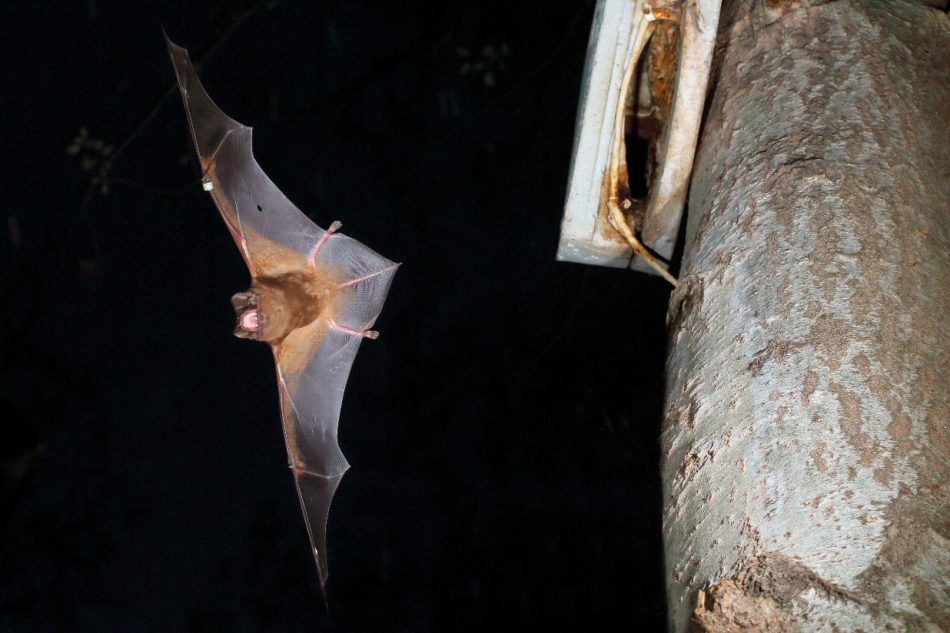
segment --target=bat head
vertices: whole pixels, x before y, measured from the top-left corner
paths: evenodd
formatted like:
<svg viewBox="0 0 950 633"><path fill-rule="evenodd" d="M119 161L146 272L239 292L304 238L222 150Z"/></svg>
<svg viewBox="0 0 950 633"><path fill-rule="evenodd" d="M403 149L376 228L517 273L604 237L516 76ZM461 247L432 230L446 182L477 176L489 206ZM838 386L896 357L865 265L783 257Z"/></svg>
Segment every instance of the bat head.
<svg viewBox="0 0 950 633"><path fill-rule="evenodd" d="M316 318L320 306L307 295L302 300L294 295L295 286L287 284L287 279L265 281L261 280L253 285L248 291L235 294L231 300L237 319L234 335L240 338L255 340L275 344L284 339L289 333ZM308 299L310 304L305 310L299 304Z"/></svg>
<svg viewBox="0 0 950 633"><path fill-rule="evenodd" d="M259 309L260 298L256 292L250 291L238 293L232 296L231 301L238 320L233 334L239 338L255 340L261 340L263 320Z"/></svg>

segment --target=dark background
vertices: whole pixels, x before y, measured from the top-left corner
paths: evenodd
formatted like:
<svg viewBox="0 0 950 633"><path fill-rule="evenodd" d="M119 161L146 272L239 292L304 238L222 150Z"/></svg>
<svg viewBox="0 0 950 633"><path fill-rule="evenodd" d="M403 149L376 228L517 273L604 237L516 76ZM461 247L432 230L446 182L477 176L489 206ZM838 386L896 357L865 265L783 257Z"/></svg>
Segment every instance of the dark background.
<svg viewBox="0 0 950 633"><path fill-rule="evenodd" d="M56 7L46 2L9 3L0 12L2 155L0 437L0 631L489 631L513 629L662 630L664 607L657 462L667 286L656 276L554 262L593 2L221 2L131 3L90 0ZM271 357L266 346L234 339L230 295L248 286L247 271L200 180L159 26L200 61L206 89L229 115L254 127L257 159L289 197L323 227L340 218L346 232L402 265L378 325L380 340L363 344L347 389L340 428L341 444L352 466L336 494L329 522L329 617L325 612L283 446Z"/></svg>

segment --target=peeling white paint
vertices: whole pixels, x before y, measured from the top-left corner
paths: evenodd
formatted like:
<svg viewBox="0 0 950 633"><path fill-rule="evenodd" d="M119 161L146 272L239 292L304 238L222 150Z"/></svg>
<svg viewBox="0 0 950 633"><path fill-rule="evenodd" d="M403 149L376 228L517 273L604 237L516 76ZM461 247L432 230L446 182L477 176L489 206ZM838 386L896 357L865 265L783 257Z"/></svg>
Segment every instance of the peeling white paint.
<svg viewBox="0 0 950 633"><path fill-rule="evenodd" d="M656 272L634 255L625 241L617 238L601 213L606 204L605 177L611 166L611 153L618 131L615 127L618 112L626 105L621 86L628 70L635 67L651 33L655 10L667 12L679 23L681 40L679 65L669 123L660 140L658 152L658 172L647 201L643 231L644 242L664 259L670 259L678 233L697 141L719 14L720 0L674 0L655 2L644 0L597 0L581 91L567 195L557 259L597 265L632 268L645 272Z"/></svg>

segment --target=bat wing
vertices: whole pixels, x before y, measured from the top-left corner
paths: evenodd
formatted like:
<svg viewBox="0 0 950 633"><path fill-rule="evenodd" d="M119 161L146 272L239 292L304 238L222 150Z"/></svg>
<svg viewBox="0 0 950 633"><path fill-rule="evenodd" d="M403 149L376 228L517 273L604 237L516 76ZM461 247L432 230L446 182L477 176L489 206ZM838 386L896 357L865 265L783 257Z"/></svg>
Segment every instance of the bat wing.
<svg viewBox="0 0 950 633"><path fill-rule="evenodd" d="M290 272L306 270L309 264L308 255L325 235L325 231L316 225L283 194L257 163L252 151L252 129L234 120L221 111L207 94L197 76L186 49L171 42L166 36L166 45L173 64L202 171L204 188L210 192L253 277L274 277Z"/></svg>
<svg viewBox="0 0 950 633"><path fill-rule="evenodd" d="M338 424L344 391L353 361L366 331L373 325L381 310L398 265L379 255L355 240L340 234L333 234L326 241L318 257L322 262L346 273L338 285L335 301L327 316L293 332L274 349L278 377L283 427L290 466L293 472L322 587L327 580L326 530L329 507L339 482L349 466L338 445Z"/></svg>
<svg viewBox="0 0 950 633"><path fill-rule="evenodd" d="M254 279L276 280L291 273L318 279L332 298L311 323L295 329L272 347L275 357L285 442L323 588L327 579L326 524L330 503L341 478L349 466L338 445L337 432L344 389L359 346L380 313L398 264L386 259L359 242L340 233L324 231L293 205L259 167L252 153L251 129L225 115L204 91L185 49L166 40L202 169L204 188L210 192Z"/></svg>

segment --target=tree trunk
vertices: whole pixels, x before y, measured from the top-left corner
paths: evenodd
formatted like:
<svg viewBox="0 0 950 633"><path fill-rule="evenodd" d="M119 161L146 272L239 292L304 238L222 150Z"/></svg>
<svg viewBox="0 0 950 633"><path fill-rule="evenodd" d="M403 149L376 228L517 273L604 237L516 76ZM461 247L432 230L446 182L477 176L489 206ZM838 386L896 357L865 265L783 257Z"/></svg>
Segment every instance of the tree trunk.
<svg viewBox="0 0 950 633"><path fill-rule="evenodd" d="M692 181L681 282L671 299L667 405L663 429L664 531L671 630L736 631L927 631L950 630L950 514L947 502L950 329L950 234L950 20L942 10L900 1L785 2L777 0L741 0L723 7L711 101Z"/></svg>

